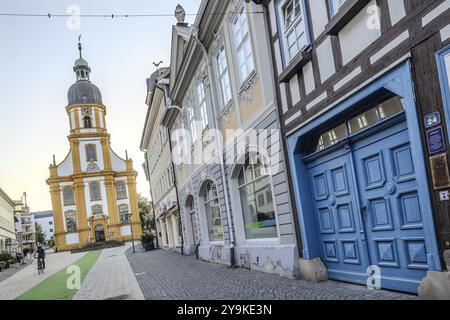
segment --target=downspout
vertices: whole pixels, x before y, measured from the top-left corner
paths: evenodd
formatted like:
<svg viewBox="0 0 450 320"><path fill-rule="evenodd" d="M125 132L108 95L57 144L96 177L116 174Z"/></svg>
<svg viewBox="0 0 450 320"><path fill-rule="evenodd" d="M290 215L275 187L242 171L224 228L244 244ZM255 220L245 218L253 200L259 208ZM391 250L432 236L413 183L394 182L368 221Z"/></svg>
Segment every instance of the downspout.
<svg viewBox="0 0 450 320"><path fill-rule="evenodd" d="M148 160L148 154L146 150L145 154L145 158L147 170L148 179L150 188L149 192L152 199L152 204L153 218L155 225L156 233L156 247L159 248L159 244L158 231L156 220L156 214L154 206L152 190L151 178L149 165Z"/></svg>
<svg viewBox="0 0 450 320"><path fill-rule="evenodd" d="M181 208L179 200L178 186L177 179L175 172L175 165L173 160L172 151L172 147L171 130L168 128L166 128L168 135L170 153L172 169L172 175L176 197L180 223L179 226L179 231L181 239L181 255L184 255L184 243L183 226L181 216ZM166 107L167 105L167 90L166 90L158 85L157 86L158 88L164 92L164 100Z"/></svg>
<svg viewBox="0 0 450 320"><path fill-rule="evenodd" d="M234 250L235 244L235 237L233 225L233 221L231 215L231 211L229 205L229 201L228 186L225 173L224 161L223 154L223 150L221 149L217 139L215 139L217 147L219 151L219 159L224 190L226 213L227 211L228 228L230 236L230 265L233 269L235 266L235 254ZM210 81L210 85L212 96L212 104L213 102L212 111L216 129L220 128L219 127L218 120L216 116L216 108L217 104L216 100L217 96L213 82L212 62L204 45L198 37L198 29L193 33L193 38L199 46L202 52L206 62Z"/></svg>

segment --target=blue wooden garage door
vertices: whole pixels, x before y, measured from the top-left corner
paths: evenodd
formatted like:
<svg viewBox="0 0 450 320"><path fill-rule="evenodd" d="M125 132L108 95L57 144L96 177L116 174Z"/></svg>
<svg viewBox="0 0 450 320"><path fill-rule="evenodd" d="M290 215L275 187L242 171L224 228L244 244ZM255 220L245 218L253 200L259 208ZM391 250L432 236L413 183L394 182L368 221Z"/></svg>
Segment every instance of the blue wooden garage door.
<svg viewBox="0 0 450 320"><path fill-rule="evenodd" d="M384 126L377 132L373 130L371 134L366 134L362 137L342 141L342 146L321 154L319 158L307 164L308 175L314 204L322 258L327 267L331 279L360 283L365 284L367 280L366 268L372 265L379 266L381 273L381 287L408 292L416 292L421 280L425 277L428 269L427 256L421 209L419 201L420 195L417 188L415 167L411 155L410 144L406 122L402 121L389 127Z"/></svg>

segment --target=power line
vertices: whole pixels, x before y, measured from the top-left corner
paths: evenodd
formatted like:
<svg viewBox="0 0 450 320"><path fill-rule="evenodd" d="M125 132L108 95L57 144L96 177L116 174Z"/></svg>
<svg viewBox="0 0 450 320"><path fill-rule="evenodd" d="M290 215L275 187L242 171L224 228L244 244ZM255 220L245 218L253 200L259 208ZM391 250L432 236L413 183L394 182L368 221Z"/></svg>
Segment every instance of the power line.
<svg viewBox="0 0 450 320"><path fill-rule="evenodd" d="M77 18L134 18L157 17L174 17L174 14L112 14L53 14L49 13L45 14L35 13L0 13L0 16L11 17L36 17L59 18L70 18L68 17ZM219 16L233 14L236 12L221 12L219 13L215 13L203 14L204 15L215 16ZM198 16L202 14L197 13L186 13L186 16ZM247 14L263 14L263 11L255 11L253 12L247 12Z"/></svg>

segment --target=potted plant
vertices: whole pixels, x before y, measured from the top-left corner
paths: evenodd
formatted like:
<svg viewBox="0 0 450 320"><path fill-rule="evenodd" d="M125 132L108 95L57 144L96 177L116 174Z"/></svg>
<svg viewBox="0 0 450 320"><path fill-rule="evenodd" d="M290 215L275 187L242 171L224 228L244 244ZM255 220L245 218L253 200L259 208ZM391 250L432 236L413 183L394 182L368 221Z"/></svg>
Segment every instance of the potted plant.
<svg viewBox="0 0 450 320"><path fill-rule="evenodd" d="M146 251L150 251L155 249L154 242L154 235L150 233L144 233L141 238L141 242L143 246Z"/></svg>

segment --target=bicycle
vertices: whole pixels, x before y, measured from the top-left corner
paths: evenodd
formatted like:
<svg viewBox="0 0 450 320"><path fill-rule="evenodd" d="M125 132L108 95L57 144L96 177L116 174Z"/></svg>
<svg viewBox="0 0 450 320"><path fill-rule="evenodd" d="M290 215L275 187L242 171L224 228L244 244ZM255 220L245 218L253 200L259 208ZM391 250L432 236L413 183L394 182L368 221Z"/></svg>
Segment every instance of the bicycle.
<svg viewBox="0 0 450 320"><path fill-rule="evenodd" d="M38 268L38 274L40 275L44 273L45 265L44 267L44 262L43 258L38 258L37 264Z"/></svg>

